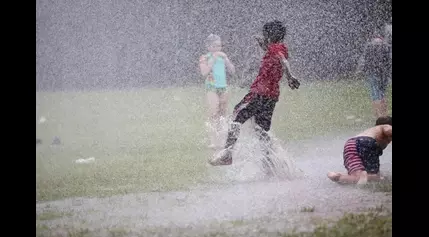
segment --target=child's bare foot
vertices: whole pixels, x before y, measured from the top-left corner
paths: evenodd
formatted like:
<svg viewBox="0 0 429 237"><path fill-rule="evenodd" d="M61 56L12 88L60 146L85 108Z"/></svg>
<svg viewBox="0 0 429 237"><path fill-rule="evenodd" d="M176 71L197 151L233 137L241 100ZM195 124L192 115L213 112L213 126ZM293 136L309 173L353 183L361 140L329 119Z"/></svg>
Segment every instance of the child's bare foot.
<svg viewBox="0 0 429 237"><path fill-rule="evenodd" d="M334 182L338 182L341 176L341 174L339 173L333 172L329 172L327 175L329 179L333 181Z"/></svg>
<svg viewBox="0 0 429 237"><path fill-rule="evenodd" d="M359 181L358 179L357 185L363 185L367 184L368 180L368 175L366 171L362 171L359 176L360 176Z"/></svg>

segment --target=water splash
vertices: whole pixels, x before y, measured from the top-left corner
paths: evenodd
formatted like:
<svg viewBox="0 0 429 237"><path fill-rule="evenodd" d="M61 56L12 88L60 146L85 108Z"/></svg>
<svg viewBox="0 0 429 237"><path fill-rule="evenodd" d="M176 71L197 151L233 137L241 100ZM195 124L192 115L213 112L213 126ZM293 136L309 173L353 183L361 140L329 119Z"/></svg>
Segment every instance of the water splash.
<svg viewBox="0 0 429 237"><path fill-rule="evenodd" d="M268 133L272 142L267 144L261 141L257 132L255 132L255 122L251 119L242 126L241 131L233 152L233 165L226 167L218 167L216 174L212 177L215 182L224 181L229 182L233 181L248 182L270 179L277 180L290 180L300 178L304 176L304 172L295 165L295 162L285 146L285 142L275 136L275 134L271 131ZM221 123L221 129L216 131L220 144L225 144L228 130L228 121L223 120ZM271 161L270 164L264 156L264 150L269 152ZM213 127L207 127L213 129Z"/></svg>

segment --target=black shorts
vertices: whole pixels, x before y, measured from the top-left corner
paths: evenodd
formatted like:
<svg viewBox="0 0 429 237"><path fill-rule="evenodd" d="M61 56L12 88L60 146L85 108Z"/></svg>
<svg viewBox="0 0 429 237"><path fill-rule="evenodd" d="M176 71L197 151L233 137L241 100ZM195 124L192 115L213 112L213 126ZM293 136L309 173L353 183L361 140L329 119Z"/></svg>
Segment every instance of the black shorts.
<svg viewBox="0 0 429 237"><path fill-rule="evenodd" d="M271 126L271 121L273 113L277 100L269 97L260 95L253 93L248 93L234 108L233 117L233 121L243 124L249 119L254 116L256 124L266 131L269 131Z"/></svg>

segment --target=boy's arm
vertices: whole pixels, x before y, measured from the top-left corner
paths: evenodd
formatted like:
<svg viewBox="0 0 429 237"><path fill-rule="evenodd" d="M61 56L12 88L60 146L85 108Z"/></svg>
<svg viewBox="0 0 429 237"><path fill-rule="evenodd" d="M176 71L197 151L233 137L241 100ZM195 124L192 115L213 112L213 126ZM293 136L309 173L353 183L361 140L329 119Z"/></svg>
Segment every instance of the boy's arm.
<svg viewBox="0 0 429 237"><path fill-rule="evenodd" d="M267 46L267 42L265 42L263 38L259 36L255 36L255 38L257 41L260 47L265 51L266 51L268 47Z"/></svg>
<svg viewBox="0 0 429 237"><path fill-rule="evenodd" d="M282 53L279 53L278 56L281 62L283 69L284 72L288 80L292 78L293 78L295 77L291 74L290 65L288 61Z"/></svg>
<svg viewBox="0 0 429 237"><path fill-rule="evenodd" d="M284 73L285 74L288 81L288 84L291 89L298 89L300 85L299 81L292 75L289 62L288 61L282 53L279 53L278 56L282 65Z"/></svg>
<svg viewBox="0 0 429 237"><path fill-rule="evenodd" d="M384 126L383 129L384 134L389 137L390 137L391 140L392 136L392 126L391 126L387 125L389 126Z"/></svg>

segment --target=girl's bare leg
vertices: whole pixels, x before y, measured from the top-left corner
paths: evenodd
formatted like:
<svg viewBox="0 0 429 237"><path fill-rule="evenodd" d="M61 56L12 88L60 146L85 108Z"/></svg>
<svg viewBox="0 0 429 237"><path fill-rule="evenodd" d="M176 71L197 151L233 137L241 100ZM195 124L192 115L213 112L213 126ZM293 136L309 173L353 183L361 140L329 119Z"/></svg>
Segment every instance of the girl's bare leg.
<svg viewBox="0 0 429 237"><path fill-rule="evenodd" d="M229 93L225 92L219 95L219 119L218 130L221 131L227 129L227 122L228 104L228 94Z"/></svg>
<svg viewBox="0 0 429 237"><path fill-rule="evenodd" d="M225 92L219 95L219 115L222 117L226 117L228 109L228 94L225 90Z"/></svg>
<svg viewBox="0 0 429 237"><path fill-rule="evenodd" d="M209 124L209 135L210 143L209 147L213 148L216 147L217 143L217 136L216 132L217 125L219 122L219 100L218 95L215 93L217 92L209 91L208 90L207 95L208 110Z"/></svg>

